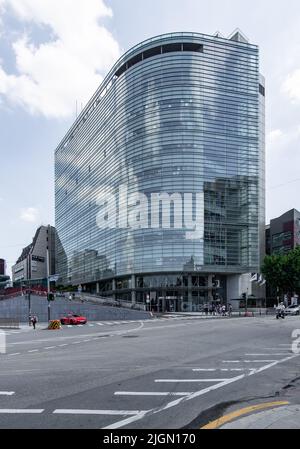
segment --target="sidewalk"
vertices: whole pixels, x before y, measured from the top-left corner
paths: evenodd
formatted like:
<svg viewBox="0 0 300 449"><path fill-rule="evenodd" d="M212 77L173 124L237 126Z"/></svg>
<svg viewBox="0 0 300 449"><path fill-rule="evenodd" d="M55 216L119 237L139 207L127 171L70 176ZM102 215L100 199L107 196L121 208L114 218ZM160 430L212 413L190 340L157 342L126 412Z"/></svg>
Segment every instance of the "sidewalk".
<svg viewBox="0 0 300 449"><path fill-rule="evenodd" d="M267 410L252 414L248 416L238 419L219 427L221 429L300 429L300 404L298 405L289 405L281 406Z"/></svg>

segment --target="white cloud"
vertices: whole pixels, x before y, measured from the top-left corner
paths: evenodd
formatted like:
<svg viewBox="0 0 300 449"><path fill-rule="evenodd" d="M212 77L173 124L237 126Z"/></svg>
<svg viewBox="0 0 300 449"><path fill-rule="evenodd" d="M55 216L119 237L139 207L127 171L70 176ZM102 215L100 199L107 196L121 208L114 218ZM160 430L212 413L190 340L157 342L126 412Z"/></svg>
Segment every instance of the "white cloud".
<svg viewBox="0 0 300 449"><path fill-rule="evenodd" d="M4 95L8 101L14 104L21 105L34 114L42 114L48 117L68 117L75 113L76 99L79 105L86 102L101 82L104 75L119 56L120 52L119 45L106 28L99 23L100 19L112 16L112 11L105 4L103 0L61 0L0 0L0 8L2 1L6 6L6 10L11 12L22 22L50 28L53 33L47 42L39 45L34 43L28 34L21 35L13 44L12 48L15 56L17 74L7 74L0 65L0 94Z"/></svg>
<svg viewBox="0 0 300 449"><path fill-rule="evenodd" d="M27 208L21 209L21 213L20 216L21 220L22 220L29 223L35 223L37 222L39 217L39 210L33 207L29 207Z"/></svg>
<svg viewBox="0 0 300 449"><path fill-rule="evenodd" d="M295 102L299 102L300 100L300 69L297 69L290 73L283 84L282 89L284 93L288 95L291 100Z"/></svg>
<svg viewBox="0 0 300 449"><path fill-rule="evenodd" d="M271 145L278 142L283 136L285 134L279 129L274 130L270 131L268 135L267 136L267 144L270 145Z"/></svg>

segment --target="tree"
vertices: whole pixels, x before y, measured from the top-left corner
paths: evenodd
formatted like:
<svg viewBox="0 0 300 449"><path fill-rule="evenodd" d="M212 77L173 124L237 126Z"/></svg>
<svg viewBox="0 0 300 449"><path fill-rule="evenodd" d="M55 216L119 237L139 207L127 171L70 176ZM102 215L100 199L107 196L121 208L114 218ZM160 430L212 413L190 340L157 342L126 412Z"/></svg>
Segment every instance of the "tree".
<svg viewBox="0 0 300 449"><path fill-rule="evenodd" d="M281 293L290 293L292 294L300 290L300 247L297 248L284 255L273 255L265 257L261 271L269 285Z"/></svg>

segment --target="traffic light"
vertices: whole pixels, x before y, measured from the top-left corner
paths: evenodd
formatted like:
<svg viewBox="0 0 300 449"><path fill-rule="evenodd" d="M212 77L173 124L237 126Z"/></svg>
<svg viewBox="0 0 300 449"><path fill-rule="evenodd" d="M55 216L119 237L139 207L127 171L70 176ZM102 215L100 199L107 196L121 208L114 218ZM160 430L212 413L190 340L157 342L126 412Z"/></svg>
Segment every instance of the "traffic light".
<svg viewBox="0 0 300 449"><path fill-rule="evenodd" d="M48 293L47 298L49 302L52 301L56 300L55 299L55 295L52 293Z"/></svg>
<svg viewBox="0 0 300 449"><path fill-rule="evenodd" d="M243 293L242 295L242 299L245 300L246 300L246 293Z"/></svg>

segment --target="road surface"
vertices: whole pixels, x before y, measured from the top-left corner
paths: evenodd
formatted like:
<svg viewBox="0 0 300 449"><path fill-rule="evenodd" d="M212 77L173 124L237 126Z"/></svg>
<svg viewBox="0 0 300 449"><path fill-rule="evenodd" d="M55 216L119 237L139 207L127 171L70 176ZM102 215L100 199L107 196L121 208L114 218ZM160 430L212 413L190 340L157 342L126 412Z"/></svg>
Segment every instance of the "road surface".
<svg viewBox="0 0 300 449"><path fill-rule="evenodd" d="M292 404L300 404L300 391L298 383L300 374L300 357L292 351L292 332L300 327L300 317L291 317L278 321L273 317L209 319L182 317L143 321L94 322L84 326L67 326L58 331L45 330L40 323L36 332L31 328L23 328L19 331L6 331L7 354L0 354L0 428L8 428L139 429L197 429L226 413L229 408L274 401L285 400Z"/></svg>

